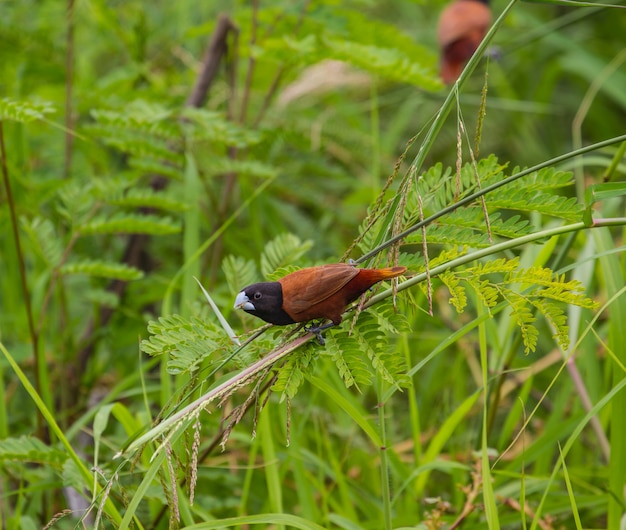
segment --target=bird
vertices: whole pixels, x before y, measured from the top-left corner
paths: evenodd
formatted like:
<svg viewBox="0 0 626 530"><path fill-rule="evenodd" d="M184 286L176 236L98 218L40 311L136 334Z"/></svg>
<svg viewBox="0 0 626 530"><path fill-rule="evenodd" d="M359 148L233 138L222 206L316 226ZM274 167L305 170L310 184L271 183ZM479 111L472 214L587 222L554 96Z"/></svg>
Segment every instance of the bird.
<svg viewBox="0 0 626 530"><path fill-rule="evenodd" d="M304 328L315 334L320 344L324 346L324 340L321 333L324 329L341 324L342 316L347 306L375 284L383 280L399 276L406 271L406 267L400 266L378 269L357 268L354 264L335 263L301 269L287 275L277 281L255 283L246 287L237 294L234 306L269 323L282 326L295 323L306 322L316 319L331 320L328 324Z"/></svg>
<svg viewBox="0 0 626 530"><path fill-rule="evenodd" d="M474 53L485 35L492 21L492 17L489 5L489 0L453 0L442 12L440 16L437 31L437 36L441 53L440 76L446 85L453 84L458 78L467 62Z"/></svg>

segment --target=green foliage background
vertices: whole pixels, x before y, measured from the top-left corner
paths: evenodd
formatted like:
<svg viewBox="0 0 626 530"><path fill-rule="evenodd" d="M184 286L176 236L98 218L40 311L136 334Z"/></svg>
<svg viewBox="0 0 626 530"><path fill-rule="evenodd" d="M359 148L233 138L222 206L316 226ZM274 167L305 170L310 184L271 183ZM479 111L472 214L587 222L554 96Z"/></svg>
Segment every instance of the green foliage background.
<svg viewBox="0 0 626 530"><path fill-rule="evenodd" d="M464 528L617 528L624 519L626 314L624 236L626 85L623 8L565 3L493 3L494 16L510 8L490 45L491 51L452 99L437 77L436 21L444 2L389 1L221 2L53 2L0 2L0 112L3 182L0 192L0 373L0 524L3 528L166 527L427 528L464 524ZM271 329L241 350L235 348L192 279L198 277L242 339L248 339L261 322L230 311L237 291L254 280L275 278L302 266L360 257L409 228L402 247L381 250L375 264L398 258L414 275L394 299L378 290L374 306L327 334L326 348L303 339L287 352L289 329ZM222 14L230 18L229 48L204 100L193 106L189 99ZM538 163L544 167L456 210L456 202ZM112 458L159 418L164 426L141 451ZM206 394L257 362L264 368L253 378L207 400ZM576 158L577 148L607 140L605 147ZM424 232L413 227L444 211ZM203 400L198 410L182 408Z"/></svg>

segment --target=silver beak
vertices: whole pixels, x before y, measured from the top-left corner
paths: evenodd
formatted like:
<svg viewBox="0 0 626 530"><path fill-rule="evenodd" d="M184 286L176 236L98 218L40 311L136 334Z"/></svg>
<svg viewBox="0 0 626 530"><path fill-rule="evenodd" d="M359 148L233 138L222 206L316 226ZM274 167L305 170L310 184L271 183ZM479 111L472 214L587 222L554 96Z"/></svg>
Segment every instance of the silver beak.
<svg viewBox="0 0 626 530"><path fill-rule="evenodd" d="M255 311L255 306L249 301L248 297L243 290L237 296L235 300L234 309L242 309L248 311Z"/></svg>

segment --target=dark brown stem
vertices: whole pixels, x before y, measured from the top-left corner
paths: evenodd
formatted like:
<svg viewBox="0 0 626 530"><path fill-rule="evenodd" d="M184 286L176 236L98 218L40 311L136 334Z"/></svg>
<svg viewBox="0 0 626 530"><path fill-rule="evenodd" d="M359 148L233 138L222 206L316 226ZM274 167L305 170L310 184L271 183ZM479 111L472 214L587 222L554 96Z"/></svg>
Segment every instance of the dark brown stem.
<svg viewBox="0 0 626 530"><path fill-rule="evenodd" d="M280 67L276 73L271 85L265 96L258 114L254 122L254 128L258 127L259 124L263 118L276 94L286 70L286 67ZM304 4L297 22L294 29L294 34L297 36L304 20L310 2L307 0Z"/></svg>
<svg viewBox="0 0 626 530"><path fill-rule="evenodd" d="M17 255L23 299L32 345L33 360L34 364L35 385L38 395L42 394L40 375L40 371L39 344L39 336L35 326L31 303L31 299L28 287L25 262L21 242L18 224L16 209L9 177L8 166L4 140L3 123L0 119L0 153L2 173L11 220L11 227ZM42 439L48 435L44 432L43 418L39 412L37 414L37 422L38 436Z"/></svg>
<svg viewBox="0 0 626 530"><path fill-rule="evenodd" d="M245 123L248 105L255 65L255 60L251 52L248 62L248 68L245 81L239 120L241 124ZM251 25L250 48L253 48L256 42L257 31L258 27L258 0L253 0L252 5L252 18Z"/></svg>
<svg viewBox="0 0 626 530"><path fill-rule="evenodd" d="M223 58L228 53L228 35L232 32L237 33L238 29L227 15L220 15L214 32L208 44L203 61L203 67L189 96L186 102L186 106L198 108L203 105L207 94L211 85L217 74L218 70Z"/></svg>

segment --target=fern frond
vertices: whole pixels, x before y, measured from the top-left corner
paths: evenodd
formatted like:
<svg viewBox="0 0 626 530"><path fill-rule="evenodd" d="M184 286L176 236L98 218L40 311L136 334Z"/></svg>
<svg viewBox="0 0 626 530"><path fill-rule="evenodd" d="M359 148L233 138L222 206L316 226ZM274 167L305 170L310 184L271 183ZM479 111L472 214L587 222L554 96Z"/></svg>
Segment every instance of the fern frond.
<svg viewBox="0 0 626 530"><path fill-rule="evenodd" d="M50 466L56 469L60 470L68 457L66 453L45 444L40 440L36 438L28 436L21 436L18 438L6 438L0 441L0 462L19 462L40 464Z"/></svg>
<svg viewBox="0 0 626 530"><path fill-rule="evenodd" d="M176 140L181 138L180 128L174 117L173 111L160 104L139 99L130 102L121 109L92 109L91 115L97 123L114 129L133 130L153 137L169 141Z"/></svg>
<svg viewBox="0 0 626 530"><path fill-rule="evenodd" d="M46 114L56 113L56 108L49 102L30 102L22 100L16 100L9 98L2 98L0 101L0 121L8 120L23 123L28 123L37 120L44 120Z"/></svg>
<svg viewBox="0 0 626 530"><path fill-rule="evenodd" d="M139 158L147 158L163 160L178 167L182 167L184 163L183 155L171 145L168 141L159 139L151 136L144 136L133 131L124 129L99 127L93 126L91 128L94 133L98 133L103 141L107 144L123 152Z"/></svg>
<svg viewBox="0 0 626 530"><path fill-rule="evenodd" d="M216 112L192 107L185 107L181 113L182 117L186 119L194 127L186 128L186 138L190 141L196 142L205 141L209 141L213 144L217 143L240 148L245 148L256 144L260 142L262 138L261 132L243 127L227 119L222 115Z"/></svg>
<svg viewBox="0 0 626 530"><path fill-rule="evenodd" d="M448 225L449 224L433 224L428 226L426 236L428 244L432 244L452 245L456 246L465 245L476 248L487 248L490 244L488 236L484 231L484 227L480 226L468 227ZM406 243L416 244L420 244L424 241L420 230L409 235L406 239Z"/></svg>
<svg viewBox="0 0 626 530"><path fill-rule="evenodd" d="M442 250L438 255L434 257L429 260L429 264L431 268L447 262L457 258L464 255L468 253L468 247L464 245Z"/></svg>
<svg viewBox="0 0 626 530"><path fill-rule="evenodd" d="M80 224L87 216L93 207L95 202L95 195L92 184L82 183L72 180L58 190L58 195L60 200L57 206L57 212L67 220L70 224L75 225Z"/></svg>
<svg viewBox="0 0 626 530"><path fill-rule="evenodd" d="M500 258L478 263L472 267L465 269L464 272L474 276L481 276L489 274L513 274L519 266L519 257L515 257L511 259Z"/></svg>
<svg viewBox="0 0 626 530"><path fill-rule="evenodd" d="M509 303L511 311L510 314L520 330L525 352L526 354L535 351L539 333L534 324L536 318L530 309L528 301L525 297L513 292L508 291L505 297Z"/></svg>
<svg viewBox="0 0 626 530"><path fill-rule="evenodd" d="M553 190L570 186L573 184L573 172L558 170L553 167L547 167L539 170L510 183L507 187L509 189L525 189L535 191L540 191ZM519 173L523 169L517 166L512 169L511 174ZM490 184L494 181L488 177L487 182Z"/></svg>
<svg viewBox="0 0 626 530"><path fill-rule="evenodd" d="M266 275L266 280L271 281L276 281L285 276L300 269L300 267L293 265L282 267L277 268L273 273Z"/></svg>
<svg viewBox="0 0 626 530"><path fill-rule="evenodd" d="M312 247L312 241L308 240L303 242L296 236L290 233L286 233L278 236L267 243L261 256L261 273L266 277L281 267L294 263Z"/></svg>
<svg viewBox="0 0 626 530"><path fill-rule="evenodd" d="M568 281L566 285L556 285L533 292L532 295L539 296L551 299L568 304L590 309L597 309L599 303L587 297L584 292L584 288L579 289L577 285L574 289L572 289L566 286L572 283Z"/></svg>
<svg viewBox="0 0 626 530"><path fill-rule="evenodd" d="M182 212L190 208L185 202L174 199L166 192L160 192L147 188L134 188L123 194L118 194L107 199L108 203L113 205L137 208L142 207L148 207L161 210L173 212Z"/></svg>
<svg viewBox="0 0 626 530"><path fill-rule="evenodd" d="M182 134L178 122L173 119L173 112L161 105L150 103L140 100L135 100L121 109L94 109L91 114L96 122L88 127L93 135L98 137L104 142L123 152L133 155L130 162L136 165L156 166L152 172L177 178L184 164L184 157L182 153ZM142 162L133 162L133 157L144 161ZM176 171L171 170L176 167Z"/></svg>
<svg viewBox="0 0 626 530"><path fill-rule="evenodd" d="M230 173L235 173L241 176L250 176L268 179L275 177L278 172L277 168L268 164L253 160L234 160L228 157L211 157L210 165L206 168L210 175L216 175Z"/></svg>
<svg viewBox="0 0 626 530"><path fill-rule="evenodd" d="M327 334L326 339L326 349L337 368L339 374L347 388L354 386L358 389L362 386L367 386L371 384L373 376L371 369L364 360L362 351L359 346L358 342L344 330L338 330Z"/></svg>
<svg viewBox="0 0 626 530"><path fill-rule="evenodd" d="M36 251L47 265L54 267L60 262L63 250L60 240L52 222L48 219L37 217L29 219L22 217L20 223L23 230L33 244Z"/></svg>
<svg viewBox="0 0 626 530"><path fill-rule="evenodd" d="M501 212L496 212L490 215L490 226L492 233L503 237L512 239L518 237L531 233L533 229L528 220L522 219L520 215L514 215L505 220L501 219Z"/></svg>
<svg viewBox="0 0 626 530"><path fill-rule="evenodd" d="M160 317L158 321L149 322L148 330L151 335L149 339L141 341L140 347L143 352L151 356L168 355L167 371L172 374L178 374L186 372L192 372L198 369L201 363L210 357L215 355L217 363L216 352L220 351L227 342L219 330L208 321L195 318L187 319L179 315L171 315L167 317Z"/></svg>
<svg viewBox="0 0 626 530"><path fill-rule="evenodd" d="M419 193L423 198L425 208L431 211L439 211L460 199L477 191L476 171L477 171L483 186L488 182L502 180L504 176L504 170L507 164L500 164L495 156L491 155L476 162L476 170L471 162L462 165L459 179L449 166L445 170L440 162L427 170L418 180L415 194Z"/></svg>
<svg viewBox="0 0 626 530"><path fill-rule="evenodd" d="M395 308L391 299L376 305L374 315L375 315L379 325L383 331L392 335L397 335L403 332L410 331L410 325L408 319L405 314Z"/></svg>
<svg viewBox="0 0 626 530"><path fill-rule="evenodd" d="M361 44L354 41L328 37L324 41L331 58L347 62L353 65L387 79L415 85L428 90L437 90L441 86L433 70L416 61L416 57L411 57L402 52L397 48L383 48L378 46Z"/></svg>
<svg viewBox="0 0 626 530"><path fill-rule="evenodd" d="M128 161L129 166L141 174L150 175L150 174L163 176L173 180L182 180L183 172L182 158L178 163L174 164L171 160L167 161L157 157L151 156L145 156L141 157L130 157Z"/></svg>
<svg viewBox="0 0 626 530"><path fill-rule="evenodd" d="M568 351L570 342L569 335L569 327L567 324L567 316L564 311L560 306L545 299L531 299L530 302L546 319L554 330L553 337L562 349L564 351Z"/></svg>
<svg viewBox="0 0 626 530"><path fill-rule="evenodd" d="M121 172L110 176L92 180L89 187L90 195L96 199L102 201L106 201L111 198L116 197L120 197L127 193L138 186L138 181L139 177L131 172Z"/></svg>
<svg viewBox="0 0 626 530"><path fill-rule="evenodd" d="M488 310L496 306L500 297L500 288L496 282L501 280L502 274L510 274L515 271L519 264L519 258L507 259L502 258L483 262L479 262L474 266L463 270L460 276L471 286L478 297L483 304ZM498 274L500 278L491 281L483 276Z"/></svg>
<svg viewBox="0 0 626 530"><path fill-rule="evenodd" d="M400 378L396 372L397 365L389 362L398 356L390 356L386 354L388 345L388 340L378 324L376 317L366 310L360 314L358 322L353 331L353 335L361 350L361 352L366 354L369 359L374 370L388 383L395 386L399 386L400 382Z"/></svg>
<svg viewBox="0 0 626 530"><path fill-rule="evenodd" d="M237 293L244 287L258 281L259 277L257 269L253 260L247 260L239 256L227 255L222 262L222 267L231 293Z"/></svg>
<svg viewBox="0 0 626 530"><path fill-rule="evenodd" d="M61 267L60 271L62 275L81 274L89 276L99 277L129 281L141 279L144 275L142 271L136 268L127 265L123 263L86 259L81 261L71 262L66 264Z"/></svg>
<svg viewBox="0 0 626 530"><path fill-rule="evenodd" d="M498 208L529 212L535 212L572 221L581 220L584 207L573 197L566 197L529 189L523 189L515 190L508 187L504 187L496 190L489 194L485 197L488 208Z"/></svg>
<svg viewBox="0 0 626 530"><path fill-rule="evenodd" d="M497 286L493 284L487 279L482 279L478 276L475 276L470 274L464 279L471 285L479 299L488 310L496 306L499 300L500 292Z"/></svg>
<svg viewBox="0 0 626 530"><path fill-rule="evenodd" d="M291 356L281 368L276 381L272 387L273 391L281 393L280 401L282 402L287 398L292 399L296 395L304 380L304 374L317 356L317 351L308 344L299 350L298 355Z"/></svg>
<svg viewBox="0 0 626 530"><path fill-rule="evenodd" d="M531 267L513 272L505 278L505 283L510 284L517 284L533 286L529 296L548 298L568 304L576 305L582 307L592 309L596 308L598 304L589 298L584 294L585 288L578 280L566 280L565 275L558 276L551 269L538 267Z"/></svg>
<svg viewBox="0 0 626 530"><path fill-rule="evenodd" d="M462 305L456 301L460 296L456 294L460 282L465 282L471 286L479 300L488 310L492 308L503 298L508 304L514 321L520 329L526 353L535 350L539 333L534 324L536 317L531 309L539 311L554 329L554 338L565 350L569 343L569 333L565 312L555 302L593 309L599 305L584 294L584 286L576 280L567 280L564 275L558 275L548 268L534 267L519 269L519 258L507 259L502 258L479 263L462 271L443 273L440 277L452 293L451 303L459 310Z"/></svg>
<svg viewBox="0 0 626 530"><path fill-rule="evenodd" d="M449 303L453 305L458 313L462 313L467 305L467 297L465 289L460 283L461 281L458 275L448 271L438 276L450 293Z"/></svg>
<svg viewBox="0 0 626 530"><path fill-rule="evenodd" d="M399 31L397 27L366 15L356 10L350 10L333 7L333 18L340 22L338 31L328 27L326 18L322 15L319 21L322 36L320 40L325 47L326 57L342 60L387 79L414 84L428 90L438 90L441 85L436 73L437 58L431 49L416 43L415 39Z"/></svg>
<svg viewBox="0 0 626 530"><path fill-rule="evenodd" d="M99 217L79 227L79 231L83 234L102 234L125 233L136 233L154 235L165 235L177 233L181 232L181 227L180 223L168 217L161 217L154 215L146 215L117 213L109 217Z"/></svg>

